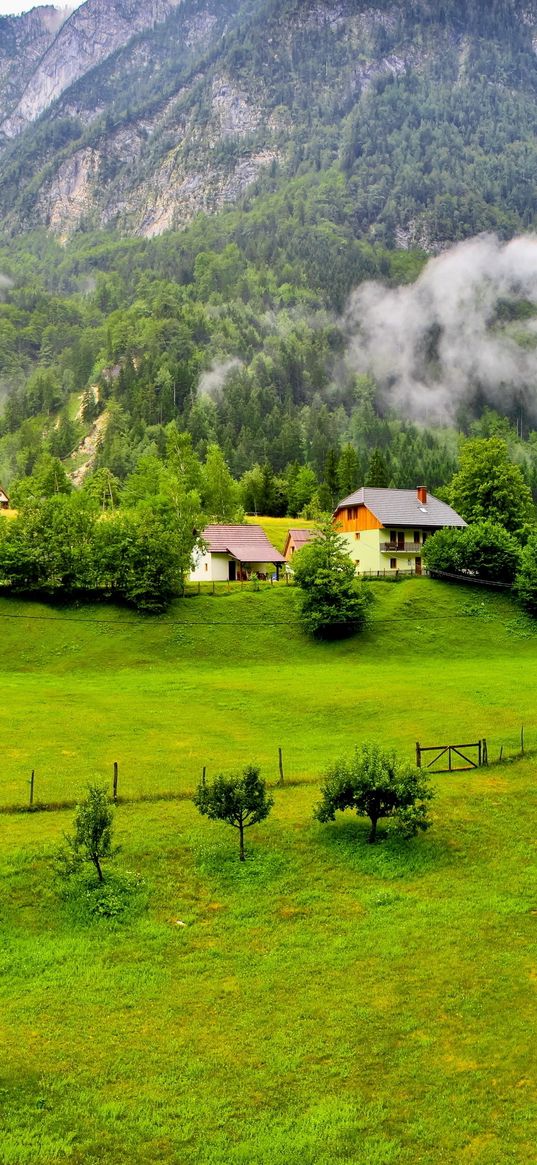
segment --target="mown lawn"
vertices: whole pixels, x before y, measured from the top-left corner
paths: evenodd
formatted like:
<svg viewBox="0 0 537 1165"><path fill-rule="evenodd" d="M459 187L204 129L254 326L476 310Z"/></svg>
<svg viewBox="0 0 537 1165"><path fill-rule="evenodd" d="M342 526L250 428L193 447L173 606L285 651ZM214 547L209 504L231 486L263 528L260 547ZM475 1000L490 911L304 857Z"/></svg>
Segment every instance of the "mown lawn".
<svg viewBox="0 0 537 1165"><path fill-rule="evenodd" d="M58 609L0 599L1 741L0 804L25 803L31 769L36 771L35 798L45 801L76 797L90 779L110 779L114 760L120 764L120 794L194 790L204 764L210 773L256 760L269 780L277 777L278 746L282 747L288 777L311 780L337 754L364 738L383 741L412 758L415 744L488 739L491 756L517 751L521 723L525 722L527 745L537 745L537 633L508 598L417 579L398 584L371 584L375 597L371 626L363 636L339 645L321 646L309 643L298 626L293 587L200 596L178 602L164 619L143 619L128 611L110 607Z"/></svg>
<svg viewBox="0 0 537 1165"><path fill-rule="evenodd" d="M322 827L310 818L317 792L310 786L277 790L273 817L250 833L246 866L238 864L235 831L200 819L189 802L118 808L117 830L123 849L115 864L142 873L149 889L149 910L126 924L86 923L56 899L50 857L72 818L70 812L0 818L1 1116L1 1165L42 1165L65 1160L74 1165L172 1165L405 1165L467 1162L491 1165L533 1161L537 1131L534 1026L537 973L537 786L534 762L528 761L467 776L436 778L435 828L412 843L365 844L366 826L351 816Z"/></svg>

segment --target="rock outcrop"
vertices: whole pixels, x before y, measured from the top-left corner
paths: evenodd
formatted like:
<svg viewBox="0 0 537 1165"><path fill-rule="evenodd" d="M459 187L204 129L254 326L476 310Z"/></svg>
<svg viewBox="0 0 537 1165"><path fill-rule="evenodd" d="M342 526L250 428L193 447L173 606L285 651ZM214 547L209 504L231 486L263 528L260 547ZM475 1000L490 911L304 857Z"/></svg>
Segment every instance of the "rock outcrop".
<svg viewBox="0 0 537 1165"><path fill-rule="evenodd" d="M10 116L4 119L0 125L1 132L8 138L14 137L39 116L71 85L138 34L164 20L182 0L117 0L88 0L65 19L53 9L46 9L51 27L57 22L56 34L45 49L31 75L21 97ZM28 15L33 16L39 9Z"/></svg>

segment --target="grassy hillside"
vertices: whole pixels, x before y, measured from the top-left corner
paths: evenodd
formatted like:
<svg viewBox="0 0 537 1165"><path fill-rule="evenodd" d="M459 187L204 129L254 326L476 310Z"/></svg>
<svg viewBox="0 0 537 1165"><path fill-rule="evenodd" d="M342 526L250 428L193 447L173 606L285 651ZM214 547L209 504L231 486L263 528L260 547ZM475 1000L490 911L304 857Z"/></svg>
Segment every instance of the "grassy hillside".
<svg viewBox="0 0 537 1165"><path fill-rule="evenodd" d="M282 746L289 778L310 779L336 754L365 738L378 739L413 757L415 742L489 738L491 754L497 756L501 743L513 752L524 720L530 745L537 742L534 696L537 680L536 637L532 627L506 597L415 579L399 584L375 584L371 626L364 636L340 645L314 645L303 636L296 617L296 593L292 587L196 596L174 606L166 618L145 619L112 607L55 609L5 600L0 601L2 706L0 716L3 761L0 779L0 804L25 801L31 768L36 769L36 797L46 800L77 796L90 778L109 776L114 759L120 763L120 790L125 795L162 790L193 790L204 764L210 773L257 759L268 778L277 777L277 749Z"/></svg>
<svg viewBox="0 0 537 1165"><path fill-rule="evenodd" d="M311 529L315 528L316 522L305 519L284 517L283 518L248 515L245 520L250 524L256 524L261 526L274 547L283 553L287 537L289 530L296 529Z"/></svg>

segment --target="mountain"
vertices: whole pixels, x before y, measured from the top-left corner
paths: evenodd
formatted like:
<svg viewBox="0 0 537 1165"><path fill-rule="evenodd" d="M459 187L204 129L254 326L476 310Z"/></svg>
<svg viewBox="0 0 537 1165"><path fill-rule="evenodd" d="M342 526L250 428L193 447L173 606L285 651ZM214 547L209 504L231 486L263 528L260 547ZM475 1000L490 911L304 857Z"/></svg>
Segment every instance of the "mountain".
<svg viewBox="0 0 537 1165"><path fill-rule="evenodd" d="M537 222L537 5L534 0L418 0L401 6L382 0L172 0L89 0L66 19L49 8L3 22L0 56L0 188L6 232L17 233L40 224L62 236L112 225L123 233L149 236L186 225L201 211L212 215L227 206L250 207L274 193L295 208L323 184L324 215L345 234L394 246L421 245L429 250L487 229L509 236Z"/></svg>
<svg viewBox="0 0 537 1165"><path fill-rule="evenodd" d="M39 70L40 63L53 43L68 15L68 11L60 11L51 6L35 8L21 16L0 17L0 122L4 121L17 106L23 95L25 89Z"/></svg>
<svg viewBox="0 0 537 1165"><path fill-rule="evenodd" d="M154 26L166 18L180 0L152 0L141 3L137 0L93 0L73 12L52 9L34 10L19 19L23 24L33 20L51 33L31 73L27 78L19 99L9 115L2 119L1 128L4 135L9 138L14 137L38 117L70 86L130 40L136 34ZM11 57L14 73L19 68L20 52L16 51ZM11 18L11 26L16 35L18 24L16 18Z"/></svg>

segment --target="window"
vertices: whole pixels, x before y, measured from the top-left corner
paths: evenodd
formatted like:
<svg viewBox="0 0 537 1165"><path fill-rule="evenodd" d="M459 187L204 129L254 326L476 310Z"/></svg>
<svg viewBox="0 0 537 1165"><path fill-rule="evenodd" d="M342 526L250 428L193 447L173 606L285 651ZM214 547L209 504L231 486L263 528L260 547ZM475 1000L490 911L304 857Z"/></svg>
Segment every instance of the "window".
<svg viewBox="0 0 537 1165"><path fill-rule="evenodd" d="M355 535L355 540L360 540L360 532L356 532Z"/></svg>
<svg viewBox="0 0 537 1165"><path fill-rule="evenodd" d="M206 573L207 571L208 573L208 563L205 563L204 569Z"/></svg>
<svg viewBox="0 0 537 1165"><path fill-rule="evenodd" d="M397 533L395 530L391 530L390 533L390 542L392 543L396 543L397 541Z"/></svg>
<svg viewBox="0 0 537 1165"><path fill-rule="evenodd" d="M395 558L391 558L390 561L390 569L394 569L393 570L397 569L397 559Z"/></svg>
<svg viewBox="0 0 537 1165"><path fill-rule="evenodd" d="M420 541L420 533L419 529L417 532L415 529L414 534L414 543L419 545Z"/></svg>

